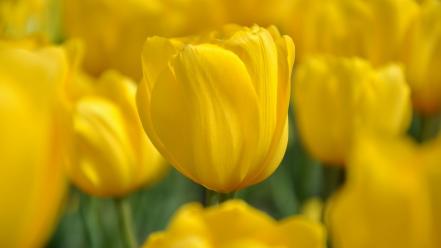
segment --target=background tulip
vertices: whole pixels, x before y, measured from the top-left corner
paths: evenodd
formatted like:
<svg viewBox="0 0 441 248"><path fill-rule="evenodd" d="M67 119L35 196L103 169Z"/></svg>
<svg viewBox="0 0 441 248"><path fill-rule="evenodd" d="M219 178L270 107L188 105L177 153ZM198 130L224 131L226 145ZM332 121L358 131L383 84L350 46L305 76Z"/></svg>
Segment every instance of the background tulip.
<svg viewBox="0 0 441 248"><path fill-rule="evenodd" d="M336 0L324 1L316 0L308 1L296 0L291 2L290 14L284 16L281 26L293 39L297 48L297 63L311 56L319 54L331 54L345 56L347 55L352 56L361 53L359 41L357 40L360 36L356 33L359 26L363 24L360 18L365 11L365 6L358 1L346 1Z"/></svg>
<svg viewBox="0 0 441 248"><path fill-rule="evenodd" d="M44 245L52 231L56 222L65 191L65 178L63 168L69 136L68 131L68 120L60 98L60 94L63 82L66 78L67 66L64 54L60 48L48 48L32 50L26 50L13 47L9 44L0 43L0 176L0 193L1 197L0 224L0 247L39 247Z"/></svg>
<svg viewBox="0 0 441 248"><path fill-rule="evenodd" d="M36 35L48 34L50 23L48 22L50 14L49 11L49 0L2 0L0 3L0 38L7 38L18 39L27 37L29 35Z"/></svg>
<svg viewBox="0 0 441 248"><path fill-rule="evenodd" d="M418 9L417 4L414 0L374 0L372 1L365 1L367 11L363 17L365 23L361 26L357 27L362 35L360 38L360 42L362 45L362 53L361 55L371 62L374 66L381 66L393 62L399 61L400 47L403 42L406 32ZM349 25L351 25L351 19L347 19Z"/></svg>
<svg viewBox="0 0 441 248"><path fill-rule="evenodd" d="M385 247L401 247L405 248L418 247L439 247L439 217L437 213L439 208L439 182L439 164L440 148L439 144L434 149L433 144L421 146L414 145L410 140L400 139L385 140L378 137L359 138L348 168L348 180L344 187L331 201L328 211L330 226L330 232L333 237L333 243L335 248L356 247Z"/></svg>
<svg viewBox="0 0 441 248"><path fill-rule="evenodd" d="M403 51L403 59L405 63L407 79L412 90L412 97L415 108L420 112L427 115L439 112L441 107L441 71L438 69L441 65L441 3L438 1L427 1L422 7L417 17L409 30L406 42Z"/></svg>
<svg viewBox="0 0 441 248"><path fill-rule="evenodd" d="M74 120L74 127L75 135L71 166L69 168L70 177L77 186L90 194L100 196L122 196L146 184L151 184L159 179L164 174L166 167L163 159L150 142L142 129L135 105L135 98L136 86L134 82L114 72L107 72L94 86L94 92L90 95L85 96L80 99L75 107Z"/></svg>
<svg viewBox="0 0 441 248"><path fill-rule="evenodd" d="M325 233L321 224L310 221L300 216L294 216L278 222L262 212L257 210L238 200L233 200L218 206L204 209L198 204L188 204L184 206L176 213L168 227L167 231L159 232L152 234L145 244L144 248L199 247L197 248L232 247L275 247L318 248L325 247Z"/></svg>
<svg viewBox="0 0 441 248"><path fill-rule="evenodd" d="M336 164L341 164L345 163L352 143L353 137L361 128L390 135L397 135L405 132L410 122L411 111L409 90L401 70L398 66L392 65L375 71L365 60L353 58L353 59L329 57L316 57L308 60L298 67L293 88L293 99L297 125L303 142L311 154L325 163Z"/></svg>
<svg viewBox="0 0 441 248"><path fill-rule="evenodd" d="M223 23L232 23L249 26L250 25L256 24L264 26L279 24L283 18L292 13L288 13L292 0L224 0L218 1L220 7L223 11L224 15Z"/></svg>
<svg viewBox="0 0 441 248"><path fill-rule="evenodd" d="M281 28L291 36L296 44L299 56L297 62L303 61L309 57L324 54L340 56L355 56L367 59L375 66L379 66L399 60L400 47L403 41L405 33L417 10L417 3L413 0L376 0L368 1L334 0L325 1L315 0L310 1L294 0L291 4L290 11L284 17L281 23Z"/></svg>
<svg viewBox="0 0 441 248"><path fill-rule="evenodd" d="M152 35L177 36L184 35L202 30L207 27L216 25L221 15L215 12L218 8L215 1L200 0L184 1L172 0L162 1L158 0L148 1L131 0L122 2L111 0L63 0L64 26L64 31L67 38L77 38L84 41L86 50L84 64L88 73L97 76L109 69L115 69L137 80L141 78L142 72L139 58L145 38ZM206 12L208 8L212 12Z"/></svg>
<svg viewBox="0 0 441 248"><path fill-rule="evenodd" d="M275 28L266 29L255 26L251 28L241 28L234 26L227 26L222 30L203 37L182 40L154 37L146 40L143 56L144 79L138 89L137 104L144 127L151 140L163 155L175 168L188 177L209 189L220 192L231 192L259 182L271 175L278 166L285 152L287 141L287 114L289 99L291 68L294 60L294 46L290 38L280 35Z"/></svg>

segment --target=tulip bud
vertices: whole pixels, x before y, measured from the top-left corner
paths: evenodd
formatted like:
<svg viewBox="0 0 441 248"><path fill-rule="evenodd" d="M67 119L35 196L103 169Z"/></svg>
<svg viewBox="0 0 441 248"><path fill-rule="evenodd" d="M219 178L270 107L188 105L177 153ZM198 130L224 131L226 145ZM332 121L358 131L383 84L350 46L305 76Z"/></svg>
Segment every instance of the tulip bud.
<svg viewBox="0 0 441 248"><path fill-rule="evenodd" d="M67 64L65 56L62 50L58 48L49 48L29 50L20 49L0 43L0 176L0 206L0 247L43 247L56 223L65 191L65 178L63 166L66 158L68 133L67 125L70 121L61 102L62 85L67 76Z"/></svg>
<svg viewBox="0 0 441 248"><path fill-rule="evenodd" d="M249 247L285 247L308 248L325 248L325 235L324 228L321 224L308 220L301 216L293 216L279 222L276 221L266 214L249 206L244 202L237 200L232 200L221 205L205 209L198 204L194 203L183 206L176 214L170 223L167 231L153 233L145 243L144 248L196 247L201 248L224 247L238 248Z"/></svg>
<svg viewBox="0 0 441 248"><path fill-rule="evenodd" d="M311 154L325 163L341 165L345 163L355 134L362 128L389 135L398 135L404 133L410 123L411 109L409 90L400 67L391 65L375 71L366 61L355 58L315 57L306 61L298 67L293 89L293 99L297 125L303 142Z"/></svg>
<svg viewBox="0 0 441 248"><path fill-rule="evenodd" d="M100 196L122 196L142 186L155 182L164 174L166 167L162 158L151 143L143 131L137 112L135 104L135 98L136 86L134 82L114 72L108 72L102 76L95 85L95 89L93 94L85 96L79 100L75 108L74 119L74 129L75 133L74 148L72 156L72 163L68 170L72 180L78 187L90 194Z"/></svg>
<svg viewBox="0 0 441 248"><path fill-rule="evenodd" d="M274 27L267 29L256 26L249 28L242 28L235 26L227 26L220 31L205 36L186 39L169 39L154 37L146 40L143 55L144 79L137 91L137 103L143 125L152 142L169 162L178 170L186 176L209 189L224 193L234 191L260 182L273 173L283 157L287 143L287 115L289 99L291 69L294 59L294 45L289 37L280 35Z"/></svg>
<svg viewBox="0 0 441 248"><path fill-rule="evenodd" d="M349 162L347 182L342 189L330 200L328 214L330 233L333 238L333 247L340 248L366 248L370 247L387 248L393 247L408 248L417 248L421 247L434 248L440 246L435 243L439 238L440 223L439 212L439 189L430 184L425 176L425 169L439 167L439 148L435 161L432 150L425 146L419 147L408 140L400 139L389 140L377 137L363 137L358 140ZM432 179L436 179L438 185L441 178L439 174L430 174ZM437 226L432 225L437 221ZM432 192L438 192L432 196Z"/></svg>
<svg viewBox="0 0 441 248"><path fill-rule="evenodd" d="M438 1L428 1L423 4L419 14L409 31L403 51L403 59L406 66L406 71L407 79L412 91L413 104L417 110L424 114L435 114L441 110L441 72L439 68L441 67L441 3Z"/></svg>

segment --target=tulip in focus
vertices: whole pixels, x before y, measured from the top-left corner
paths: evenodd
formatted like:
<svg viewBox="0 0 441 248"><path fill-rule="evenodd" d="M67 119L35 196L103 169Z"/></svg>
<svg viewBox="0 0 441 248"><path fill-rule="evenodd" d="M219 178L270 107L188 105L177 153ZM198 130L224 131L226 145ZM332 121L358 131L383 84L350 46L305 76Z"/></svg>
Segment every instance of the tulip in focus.
<svg viewBox="0 0 441 248"><path fill-rule="evenodd" d="M434 0L432 1L427 1L422 5L420 13L411 27L403 51L404 60L406 67L407 79L412 91L413 102L416 109L420 112L427 115L439 113L441 109L441 70L438 68L441 68L441 2Z"/></svg>
<svg viewBox="0 0 441 248"><path fill-rule="evenodd" d="M289 37L280 35L274 26L267 29L256 26L250 28L234 26L226 26L221 30L204 36L184 39L169 39L157 37L148 38L144 46L143 59L144 78L138 89L137 96L137 104L143 125L152 142L169 162L180 172L194 181L214 191L228 193L260 182L272 174L283 158L287 144L288 124L288 112L291 70L294 60L294 45Z"/></svg>
<svg viewBox="0 0 441 248"><path fill-rule="evenodd" d="M69 174L74 183L81 189L90 194L98 196L123 196L145 185L154 183L162 176L167 168L163 159L151 143L142 128L135 105L136 84L129 79L115 72L107 72L94 84L92 93L81 98L76 105L74 113L74 129L75 135L72 162L69 168Z"/></svg>
<svg viewBox="0 0 441 248"><path fill-rule="evenodd" d="M144 248L163 248L182 247L205 248L217 248L221 247L230 248L264 248L268 247L325 248L325 233L324 228L321 224L310 221L301 216L293 216L279 222L276 221L266 214L249 206L244 202L237 200L233 200L224 203L219 206L204 209L198 204L194 203L183 206L176 214L173 218L166 231L153 233L145 243Z"/></svg>
<svg viewBox="0 0 441 248"><path fill-rule="evenodd" d="M61 100L61 92L67 73L67 64L65 55L61 49L52 47L48 48L28 50L14 47L10 44L0 43L0 176L0 206L0 247L42 247L48 239L56 223L64 196L66 181L63 168L67 153L69 134L68 125L70 121Z"/></svg>
<svg viewBox="0 0 441 248"><path fill-rule="evenodd" d="M362 128L386 135L399 135L404 133L410 123L411 111L410 93L401 69L394 64L375 71L366 61L354 58L317 57L308 60L300 65L297 70L293 90L293 99L297 125L303 142L311 154L326 164L343 165L346 161L355 134Z"/></svg>
<svg viewBox="0 0 441 248"><path fill-rule="evenodd" d="M397 247L404 248L433 248L440 247L441 241L439 235L441 228L441 216L439 212L441 207L440 160L441 142L419 146L406 139L395 139L391 140L371 137L360 139L349 162L348 173L348 179L342 190L331 199L328 216L333 243L335 248L366 248L370 247L383 248Z"/></svg>

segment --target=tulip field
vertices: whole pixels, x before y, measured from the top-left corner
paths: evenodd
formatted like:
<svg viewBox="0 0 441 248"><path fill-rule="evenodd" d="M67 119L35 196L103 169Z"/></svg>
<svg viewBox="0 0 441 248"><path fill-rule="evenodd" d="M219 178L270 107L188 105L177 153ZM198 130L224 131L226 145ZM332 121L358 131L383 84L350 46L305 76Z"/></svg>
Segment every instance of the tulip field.
<svg viewBox="0 0 441 248"><path fill-rule="evenodd" d="M441 242L441 0L43 0L0 0L0 248L11 248L318 248L440 248Z"/></svg>

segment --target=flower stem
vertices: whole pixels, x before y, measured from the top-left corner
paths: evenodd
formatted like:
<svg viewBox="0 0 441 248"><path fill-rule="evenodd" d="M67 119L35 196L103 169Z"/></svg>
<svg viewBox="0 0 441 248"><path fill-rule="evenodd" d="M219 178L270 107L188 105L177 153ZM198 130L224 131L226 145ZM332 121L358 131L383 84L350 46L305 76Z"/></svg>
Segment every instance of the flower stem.
<svg viewBox="0 0 441 248"><path fill-rule="evenodd" d="M117 209L118 219L120 231L122 238L123 243L125 248L136 248L137 244L136 239L134 234L132 218L131 207L127 199L121 198L117 198L114 200Z"/></svg>
<svg viewBox="0 0 441 248"><path fill-rule="evenodd" d="M341 166L323 165L322 169L323 177L321 195L322 200L326 200L340 188L343 184L345 180L345 168Z"/></svg>
<svg viewBox="0 0 441 248"><path fill-rule="evenodd" d="M79 191L73 191L74 195L75 193L80 200L79 213L82 219L83 226L84 232L85 237L89 246L93 248L98 247L103 247L102 238L102 231L103 231L100 220L99 211L99 200L91 196L84 194Z"/></svg>
<svg viewBox="0 0 441 248"><path fill-rule="evenodd" d="M235 195L235 192L227 193L221 193L207 189L206 190L205 201L205 205L208 206L213 206L218 205L230 199L234 199Z"/></svg>

